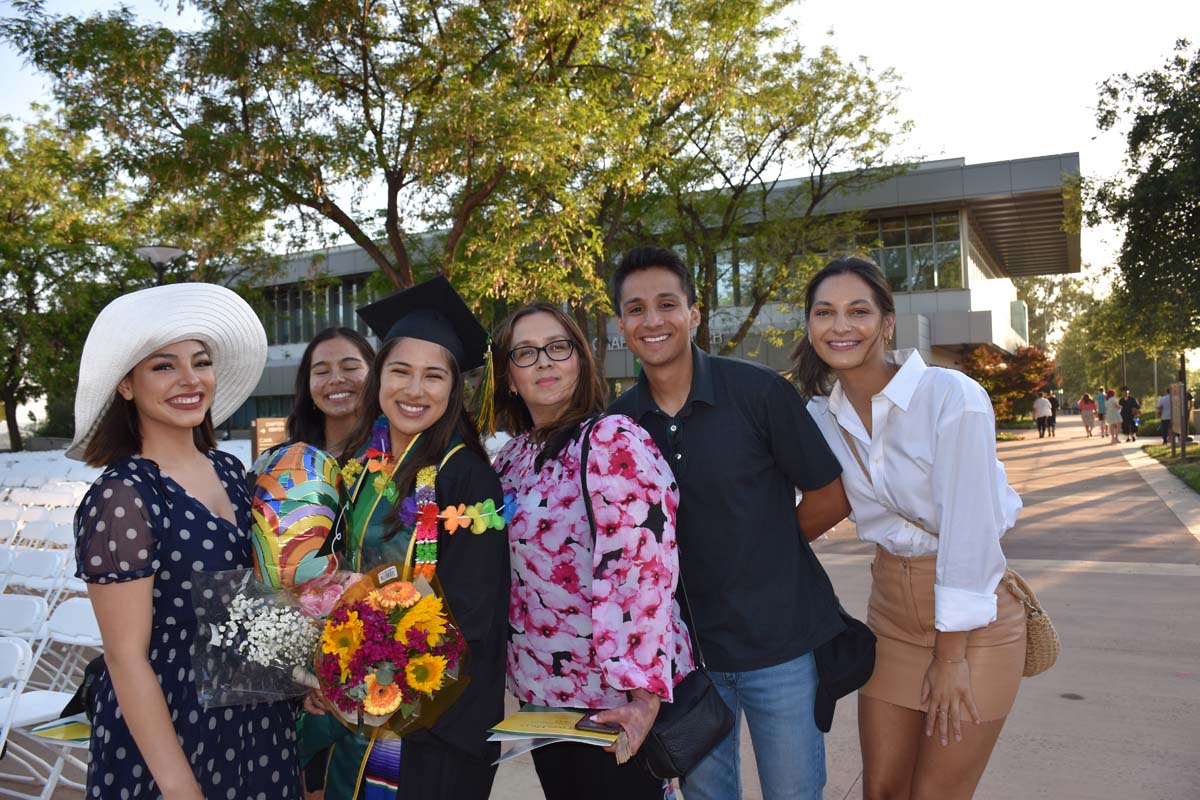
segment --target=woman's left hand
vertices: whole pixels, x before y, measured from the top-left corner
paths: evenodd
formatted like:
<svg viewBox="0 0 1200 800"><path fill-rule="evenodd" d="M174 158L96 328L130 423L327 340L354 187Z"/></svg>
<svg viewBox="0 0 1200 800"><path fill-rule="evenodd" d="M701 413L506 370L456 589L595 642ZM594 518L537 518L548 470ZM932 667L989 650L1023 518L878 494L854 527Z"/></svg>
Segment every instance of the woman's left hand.
<svg viewBox="0 0 1200 800"><path fill-rule="evenodd" d="M631 755L636 754L649 732L657 717L660 701L657 695L642 689L636 689L631 692L631 702L594 714L595 721L602 723L618 723L624 730L628 740ZM606 748L610 752L615 752L615 744Z"/></svg>
<svg viewBox="0 0 1200 800"><path fill-rule="evenodd" d="M925 736L932 736L936 727L939 731L942 746L948 745L951 731L956 742L962 741L962 719L968 715L977 725L982 721L974 701L968 664L965 657L960 661L951 662L933 658L922 684L921 703L928 703L925 726Z"/></svg>

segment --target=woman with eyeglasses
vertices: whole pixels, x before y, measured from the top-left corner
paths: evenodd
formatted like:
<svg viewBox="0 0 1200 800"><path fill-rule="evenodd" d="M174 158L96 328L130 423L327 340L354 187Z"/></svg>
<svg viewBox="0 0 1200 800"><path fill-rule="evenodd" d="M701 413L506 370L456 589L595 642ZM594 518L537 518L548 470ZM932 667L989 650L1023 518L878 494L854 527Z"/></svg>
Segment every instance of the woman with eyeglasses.
<svg viewBox="0 0 1200 800"><path fill-rule="evenodd" d="M678 574L675 526L678 492L672 473L647 432L625 415L602 416L604 388L580 328L560 308L542 302L516 311L501 326L497 336L496 410L499 426L514 435L494 461L505 492L516 496L509 534L512 577L507 665L509 688L525 706L601 710L595 720L621 725L635 753L655 720L660 702L671 702L675 685L693 669L690 643L674 597ZM591 745L560 743L533 750L533 761L547 800L621 797L625 800L662 800L663 783L632 764L618 766L613 754ZM585 471L594 524L590 521L581 478Z"/></svg>

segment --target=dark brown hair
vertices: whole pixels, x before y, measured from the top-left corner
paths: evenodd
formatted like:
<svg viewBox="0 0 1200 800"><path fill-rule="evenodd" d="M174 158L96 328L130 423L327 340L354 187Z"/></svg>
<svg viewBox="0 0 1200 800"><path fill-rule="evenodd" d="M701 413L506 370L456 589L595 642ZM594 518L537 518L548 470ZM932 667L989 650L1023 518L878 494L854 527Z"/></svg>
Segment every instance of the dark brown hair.
<svg viewBox="0 0 1200 800"><path fill-rule="evenodd" d="M495 400L497 427L513 435L520 435L533 429L532 417L524 401L515 391L509 381L510 355L512 351L515 324L521 319L539 313L549 314L563 327L579 359L578 379L569 404L559 418L533 435L543 444L535 465L539 468L547 460L555 457L575 435L580 424L585 420L602 412L605 406L606 386L600 377L594 355L577 323L559 307L549 303L539 302L518 308L501 323L494 338L496 363Z"/></svg>
<svg viewBox="0 0 1200 800"><path fill-rule="evenodd" d="M819 356L813 348L808 335L808 323L817 289L824 280L832 276L846 274L855 275L864 281L870 289L876 304L884 316L895 314L894 298L884 275L873 261L859 257L843 257L830 262L810 279L805 292L805 332L792 353L793 364L792 377L806 397L829 395L833 382L832 370ZM882 325L879 336L883 335Z"/></svg>
<svg viewBox="0 0 1200 800"><path fill-rule="evenodd" d="M413 451L393 475L392 480L402 498L413 490L417 473L424 467L438 465L456 437L470 450L489 462L486 451L481 442L478 431L464 404L464 379L456 361L449 351L441 347L448 365L452 381L445 414L421 434ZM404 337L398 337L386 342L375 357L371 372L365 384L361 415L358 423L348 438L348 447L337 457L344 464L368 443L375 421L383 414L379 399L383 366L393 349ZM394 537L402 527L398 515L400 504L396 503L385 519L386 539ZM402 453L392 453L392 457L399 458Z"/></svg>
<svg viewBox="0 0 1200 800"><path fill-rule="evenodd" d="M345 327L328 327L316 334L304 351L295 379L293 408L287 419L287 434L290 441L308 443L320 448L325 448L325 416L315 404L310 387L313 354L317 346L332 339L343 338L349 341L358 349L366 366L370 367L375 357L374 350L366 338L356 331Z"/></svg>
<svg viewBox="0 0 1200 800"><path fill-rule="evenodd" d="M95 427L94 432L85 449L83 461L91 467L105 467L127 457L141 453L142 441L138 423L138 415L135 403L124 398L114 391L114 400ZM203 422L193 428L193 440L197 449L206 453L216 448L216 437L210 409L205 415Z"/></svg>
<svg viewBox="0 0 1200 800"><path fill-rule="evenodd" d="M679 254L668 248L647 245L634 248L626 252L620 260L614 272L612 280L612 299L617 317L622 316L621 296L624 282L630 274L647 269L658 268L665 269L677 276L686 297L689 308L695 305L697 296L695 284L692 274Z"/></svg>

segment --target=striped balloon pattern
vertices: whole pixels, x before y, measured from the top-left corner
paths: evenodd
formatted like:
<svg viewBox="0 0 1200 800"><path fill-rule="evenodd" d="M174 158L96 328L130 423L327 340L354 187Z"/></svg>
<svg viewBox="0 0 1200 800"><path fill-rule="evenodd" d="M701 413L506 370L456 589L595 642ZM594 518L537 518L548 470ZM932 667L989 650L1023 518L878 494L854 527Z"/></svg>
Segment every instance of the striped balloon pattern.
<svg viewBox="0 0 1200 800"><path fill-rule="evenodd" d="M256 572L262 581L276 588L287 589L335 571L337 564L335 555L317 555L330 534L340 501L342 480L338 463L330 454L304 443L295 443L279 450L267 461L257 479L252 501L253 526L252 535Z"/></svg>

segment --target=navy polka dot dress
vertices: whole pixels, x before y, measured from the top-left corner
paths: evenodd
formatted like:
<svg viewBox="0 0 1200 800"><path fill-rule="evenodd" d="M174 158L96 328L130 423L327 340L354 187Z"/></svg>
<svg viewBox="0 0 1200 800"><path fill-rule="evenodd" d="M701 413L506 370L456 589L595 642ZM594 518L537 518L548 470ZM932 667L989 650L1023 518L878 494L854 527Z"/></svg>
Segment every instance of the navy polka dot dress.
<svg viewBox="0 0 1200 800"><path fill-rule="evenodd" d="M216 450L208 455L235 509L238 527L215 515L145 458L131 457L110 465L90 489L75 513L77 575L86 581L101 584L153 577L152 626L148 657L163 691L177 735L206 800L261 800L299 797L299 780L295 758L295 719L288 705L280 703L203 710L197 700L190 651L197 624L192 602L191 578L194 571L212 571L253 566L249 537L250 505L244 469L236 458ZM162 797L123 719L107 670L98 682L85 797L118 800Z"/></svg>

